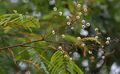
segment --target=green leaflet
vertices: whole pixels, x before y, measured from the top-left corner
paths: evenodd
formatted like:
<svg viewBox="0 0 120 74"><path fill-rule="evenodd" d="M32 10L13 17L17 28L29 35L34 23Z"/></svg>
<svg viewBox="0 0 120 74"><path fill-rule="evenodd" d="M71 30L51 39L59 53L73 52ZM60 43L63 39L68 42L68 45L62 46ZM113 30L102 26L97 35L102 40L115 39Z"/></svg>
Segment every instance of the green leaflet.
<svg viewBox="0 0 120 74"><path fill-rule="evenodd" d="M79 46L80 48L84 47L81 45L85 42L83 41L94 41L99 44L102 44L94 37L88 37L77 40L78 39L73 36L69 35L66 35L62 38L65 40L69 42L74 44L75 45Z"/></svg>
<svg viewBox="0 0 120 74"><path fill-rule="evenodd" d="M32 60L33 64L37 64L39 66L40 70L43 69L45 73L45 74L49 74L49 72L48 72L46 67L43 61L42 62L43 56L41 59L41 57L37 51L34 50L36 49L29 49L28 51L31 57L30 59ZM44 60L45 60L45 59L44 58ZM42 73L42 72L41 71L41 73Z"/></svg>
<svg viewBox="0 0 120 74"><path fill-rule="evenodd" d="M68 5L71 12L73 12L74 11L73 2L72 0L68 0Z"/></svg>
<svg viewBox="0 0 120 74"><path fill-rule="evenodd" d="M39 22L33 17L25 15L19 14L5 14L1 16L0 17L0 26L3 27L4 31L4 32L8 32L13 29L13 30L17 28L24 28L24 29L32 31L32 28L39 28L40 26Z"/></svg>
<svg viewBox="0 0 120 74"><path fill-rule="evenodd" d="M83 74L83 73L79 67L71 60L70 61L70 57L67 55L67 57L63 56L67 54L64 54L62 51L57 50L59 51L56 51L52 57L50 63L52 64L49 66L49 70L50 74Z"/></svg>
<svg viewBox="0 0 120 74"><path fill-rule="evenodd" d="M69 42L74 43L76 44L80 42L81 41L79 41L74 37L70 35L66 35L62 38L65 40Z"/></svg>
<svg viewBox="0 0 120 74"><path fill-rule="evenodd" d="M69 42L74 44L75 45L79 46L81 49L82 47L83 42L80 40L76 40L78 39L70 35L66 35L62 38L65 40Z"/></svg>

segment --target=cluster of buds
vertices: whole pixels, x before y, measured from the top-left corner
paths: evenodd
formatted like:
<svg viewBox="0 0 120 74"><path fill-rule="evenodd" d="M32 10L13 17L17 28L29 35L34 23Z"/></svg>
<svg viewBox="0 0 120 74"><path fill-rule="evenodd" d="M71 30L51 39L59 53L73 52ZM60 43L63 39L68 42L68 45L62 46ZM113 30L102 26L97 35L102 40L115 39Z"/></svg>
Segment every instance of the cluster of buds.
<svg viewBox="0 0 120 74"><path fill-rule="evenodd" d="M104 43L108 44L106 45L110 44L110 37L105 38L108 40Z"/></svg>
<svg viewBox="0 0 120 74"><path fill-rule="evenodd" d="M82 20L81 23L83 24L82 27L83 29L91 26L91 24L90 23L85 21L86 20Z"/></svg>
<svg viewBox="0 0 120 74"><path fill-rule="evenodd" d="M64 12L60 11L58 12L59 16L62 16L64 14L62 13ZM58 10L56 6L55 8L54 6L53 11L57 11Z"/></svg>
<svg viewBox="0 0 120 74"><path fill-rule="evenodd" d="M76 11L78 12L74 15L69 15L65 16L66 20L67 20L66 24L71 27L72 31L74 28L75 27L71 24L75 23L72 21L76 20L75 21L79 19L81 19L81 15L83 15L81 11ZM82 19L81 22L82 24L82 28L80 32L80 35L85 37L88 36L88 31L86 29L90 27L92 25L84 19ZM85 12L89 11L87 9L87 6L85 5L83 5L83 11ZM110 42L110 37L107 37L107 41L105 43L108 45ZM64 14L64 13L60 11L58 12L59 16L63 16ZM81 4L77 4L76 6L79 10L81 8ZM97 28L95 28L95 32L98 33L99 29ZM80 45L83 47L84 47L87 45L84 43ZM95 59L94 55L93 57L92 55L91 60L94 61ZM88 51L89 54L93 54L91 49L90 51ZM55 11L57 11L57 8L55 7L52 9ZM59 46L58 49L62 50L62 46ZM63 38L66 36L63 34L60 36ZM80 40L82 38L78 36L77 39L78 40ZM100 35L96 35L95 38L98 39L99 37L98 36ZM52 34L55 34L55 32L53 29ZM106 56L102 56L103 60L105 57ZM73 59L74 60L73 56L71 59L70 57L71 61ZM63 56L66 57L67 57L67 55ZM99 53L99 55L100 55L100 54Z"/></svg>

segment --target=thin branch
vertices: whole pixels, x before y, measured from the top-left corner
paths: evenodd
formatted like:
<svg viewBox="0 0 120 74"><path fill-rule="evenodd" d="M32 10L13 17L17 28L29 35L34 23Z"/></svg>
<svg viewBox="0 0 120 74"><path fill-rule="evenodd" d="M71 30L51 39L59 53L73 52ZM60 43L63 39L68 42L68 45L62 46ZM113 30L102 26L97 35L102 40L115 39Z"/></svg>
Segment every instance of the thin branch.
<svg viewBox="0 0 120 74"><path fill-rule="evenodd" d="M5 49L9 49L19 47L29 47L36 48L32 46L27 46L27 44L31 44L36 42L43 41L50 42L54 44L61 44L63 42L57 42L50 40L46 40L43 38L39 39L36 40L23 43L14 45L1 48L0 49L1 50Z"/></svg>
<svg viewBox="0 0 120 74"><path fill-rule="evenodd" d="M45 40L42 38L37 40L27 42L25 43L15 45L6 47L0 48L0 50L13 48L20 47L24 47L25 45L37 42Z"/></svg>

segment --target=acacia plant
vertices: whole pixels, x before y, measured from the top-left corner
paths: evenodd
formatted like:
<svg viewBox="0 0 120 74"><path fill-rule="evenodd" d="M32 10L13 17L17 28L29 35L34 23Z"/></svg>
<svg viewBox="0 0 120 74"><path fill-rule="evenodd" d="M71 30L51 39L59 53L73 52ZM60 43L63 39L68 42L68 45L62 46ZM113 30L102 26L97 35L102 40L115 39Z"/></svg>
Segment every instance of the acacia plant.
<svg viewBox="0 0 120 74"><path fill-rule="evenodd" d="M100 69L104 63L105 56L104 53L104 46L109 44L110 42L110 36L106 39L103 38L98 28L94 28L94 25L90 24L89 20L87 20L87 13L88 15L87 5L82 5L78 3L73 5L75 6L70 7L70 11L71 11L69 15L65 15L62 10L60 10L56 7L53 8L53 12L45 16L39 20L32 16L19 14L16 10L13 14L5 14L0 16L0 37L1 41L0 48L0 70L1 74L73 74L96 73L96 71ZM98 51L103 53L99 55L97 55Z"/></svg>

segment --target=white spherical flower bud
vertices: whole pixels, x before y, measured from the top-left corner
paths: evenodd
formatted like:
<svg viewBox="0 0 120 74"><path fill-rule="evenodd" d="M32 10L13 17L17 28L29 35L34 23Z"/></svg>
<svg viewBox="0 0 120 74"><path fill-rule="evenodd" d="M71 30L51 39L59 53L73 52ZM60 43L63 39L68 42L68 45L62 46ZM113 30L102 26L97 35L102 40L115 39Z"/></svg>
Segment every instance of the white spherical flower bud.
<svg viewBox="0 0 120 74"><path fill-rule="evenodd" d="M80 45L83 47L86 45L84 43Z"/></svg>
<svg viewBox="0 0 120 74"><path fill-rule="evenodd" d="M64 57L68 57L68 55L64 55Z"/></svg>
<svg viewBox="0 0 120 74"><path fill-rule="evenodd" d="M100 46L103 48L104 48L104 45Z"/></svg>
<svg viewBox="0 0 120 74"><path fill-rule="evenodd" d="M52 9L55 11L57 11L57 8L55 7Z"/></svg>
<svg viewBox="0 0 120 74"><path fill-rule="evenodd" d="M82 25L83 30L86 26L84 25Z"/></svg>
<svg viewBox="0 0 120 74"><path fill-rule="evenodd" d="M85 11L83 12L87 12L87 8L82 9Z"/></svg>
<svg viewBox="0 0 120 74"><path fill-rule="evenodd" d="M86 26L89 27L90 25L90 23L86 23Z"/></svg>
<svg viewBox="0 0 120 74"><path fill-rule="evenodd" d="M78 15L81 16L82 14L82 12L78 12Z"/></svg>
<svg viewBox="0 0 120 74"><path fill-rule="evenodd" d="M80 16L76 16L76 19L80 19Z"/></svg>
<svg viewBox="0 0 120 74"><path fill-rule="evenodd" d="M74 28L75 27L71 27L72 31Z"/></svg>
<svg viewBox="0 0 120 74"><path fill-rule="evenodd" d="M95 31L98 31L98 28L95 28Z"/></svg>
<svg viewBox="0 0 120 74"><path fill-rule="evenodd" d="M83 8L84 12L87 12L87 6L85 5L83 5Z"/></svg>
<svg viewBox="0 0 120 74"><path fill-rule="evenodd" d="M85 20L82 20L82 24L85 24Z"/></svg>
<svg viewBox="0 0 120 74"><path fill-rule="evenodd" d="M107 40L110 40L110 37L107 37Z"/></svg>
<svg viewBox="0 0 120 74"><path fill-rule="evenodd" d="M89 54L92 54L92 51L88 51Z"/></svg>
<svg viewBox="0 0 120 74"><path fill-rule="evenodd" d="M108 45L110 42L108 41L104 42Z"/></svg>
<svg viewBox="0 0 120 74"><path fill-rule="evenodd" d="M80 8L81 6L81 4L77 4L77 7Z"/></svg>
<svg viewBox="0 0 120 74"><path fill-rule="evenodd" d="M61 17L63 13L60 11L59 14Z"/></svg>
<svg viewBox="0 0 120 74"><path fill-rule="evenodd" d="M72 60L72 58L69 59Z"/></svg>
<svg viewBox="0 0 120 74"><path fill-rule="evenodd" d="M77 37L77 40L80 40L81 38L82 37Z"/></svg>
<svg viewBox="0 0 120 74"><path fill-rule="evenodd" d="M59 47L57 48L61 50L63 48L61 46L57 46Z"/></svg>
<svg viewBox="0 0 120 74"><path fill-rule="evenodd" d="M52 30L52 34L55 34L55 32L56 31Z"/></svg>
<svg viewBox="0 0 120 74"><path fill-rule="evenodd" d="M97 39L100 37L96 36L94 37Z"/></svg>
<svg viewBox="0 0 120 74"><path fill-rule="evenodd" d="M72 22L67 22L67 25L70 25L71 23Z"/></svg>
<svg viewBox="0 0 120 74"><path fill-rule="evenodd" d="M62 38L66 37L64 36L66 35L62 34Z"/></svg>
<svg viewBox="0 0 120 74"><path fill-rule="evenodd" d="M66 19L70 19L70 16L66 16Z"/></svg>
<svg viewBox="0 0 120 74"><path fill-rule="evenodd" d="M102 56L102 59L105 59L105 56Z"/></svg>

